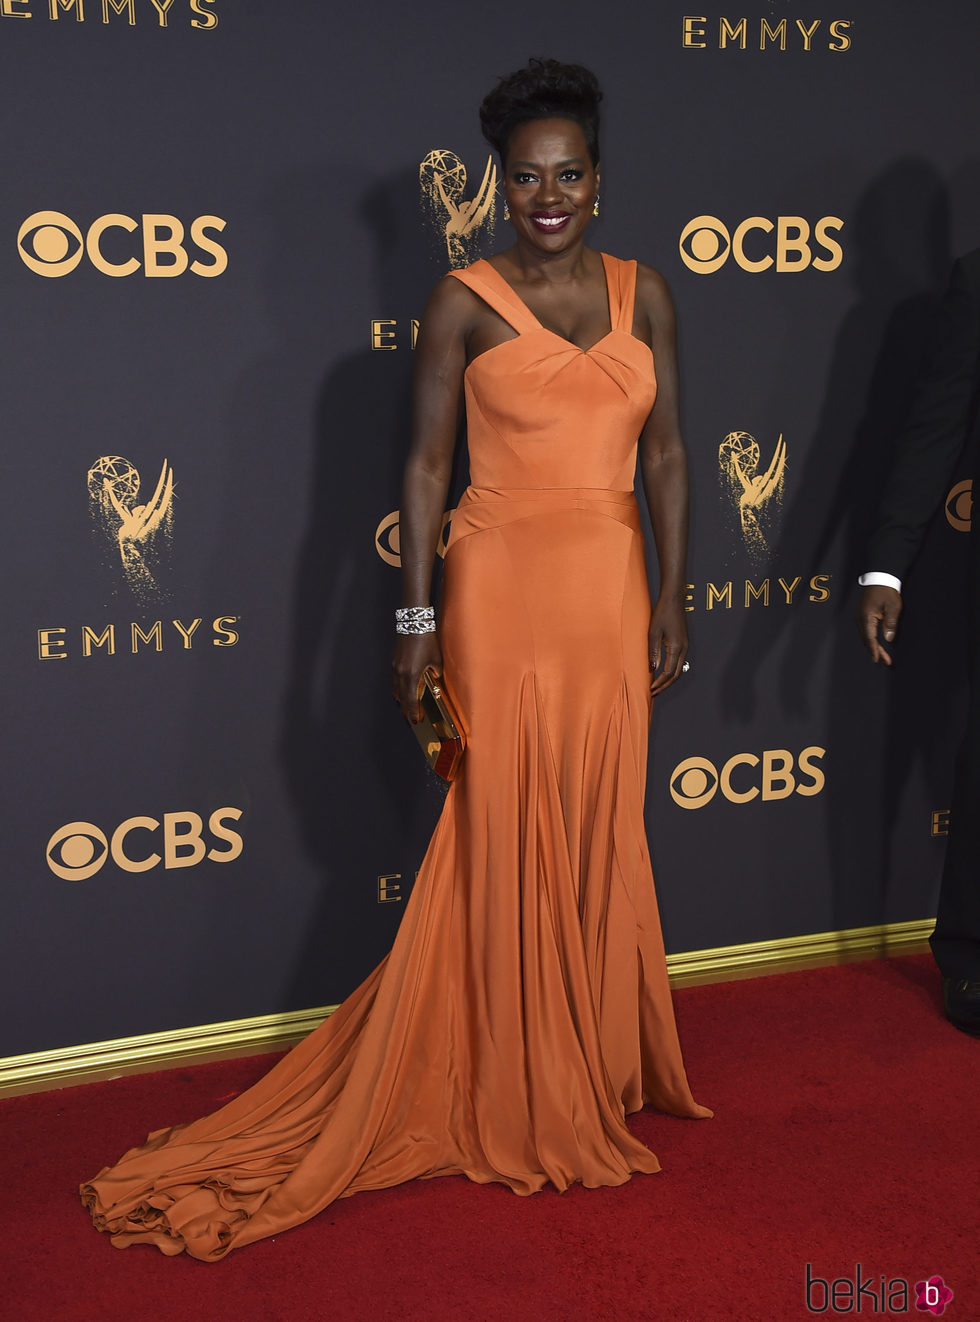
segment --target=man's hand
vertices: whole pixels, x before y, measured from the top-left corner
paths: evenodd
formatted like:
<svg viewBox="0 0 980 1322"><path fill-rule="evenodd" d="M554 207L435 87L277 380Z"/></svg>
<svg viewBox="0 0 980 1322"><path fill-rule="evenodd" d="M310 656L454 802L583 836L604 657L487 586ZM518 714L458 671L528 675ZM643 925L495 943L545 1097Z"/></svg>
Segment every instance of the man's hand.
<svg viewBox="0 0 980 1322"><path fill-rule="evenodd" d="M890 644L894 641L903 604L901 594L890 586L877 584L864 587L860 595L856 622L863 642L875 663L882 661L889 667L892 663L892 657L879 638L879 630L884 641Z"/></svg>

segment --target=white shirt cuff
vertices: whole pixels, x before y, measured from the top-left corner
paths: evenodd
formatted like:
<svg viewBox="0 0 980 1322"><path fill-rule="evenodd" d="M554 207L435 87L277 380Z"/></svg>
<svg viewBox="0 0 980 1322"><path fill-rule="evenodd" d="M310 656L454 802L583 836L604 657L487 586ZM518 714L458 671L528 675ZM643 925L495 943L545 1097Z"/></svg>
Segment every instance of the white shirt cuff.
<svg viewBox="0 0 980 1322"><path fill-rule="evenodd" d="M858 584L863 587L879 585L888 586L901 593L902 587L901 579L893 575L883 572L874 571L859 575Z"/></svg>

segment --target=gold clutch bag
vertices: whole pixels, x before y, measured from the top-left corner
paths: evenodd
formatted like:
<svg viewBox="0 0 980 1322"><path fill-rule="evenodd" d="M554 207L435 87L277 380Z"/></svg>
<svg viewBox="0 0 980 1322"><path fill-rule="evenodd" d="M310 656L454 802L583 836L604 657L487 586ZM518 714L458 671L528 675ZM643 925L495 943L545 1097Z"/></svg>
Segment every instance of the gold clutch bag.
<svg viewBox="0 0 980 1322"><path fill-rule="evenodd" d="M412 727L430 767L444 780L451 782L458 773L464 748L464 739L461 726L439 676L433 668L428 667L421 677L419 689L421 720Z"/></svg>

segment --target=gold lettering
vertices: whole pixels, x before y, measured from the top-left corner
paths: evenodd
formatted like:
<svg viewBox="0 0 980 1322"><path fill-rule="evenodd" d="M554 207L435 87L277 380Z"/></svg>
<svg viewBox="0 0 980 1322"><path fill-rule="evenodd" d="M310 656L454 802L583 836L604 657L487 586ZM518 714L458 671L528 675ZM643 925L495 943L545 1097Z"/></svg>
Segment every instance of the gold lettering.
<svg viewBox="0 0 980 1322"><path fill-rule="evenodd" d="M395 902L401 902L400 885L391 883L396 881L403 874L398 873L394 874L384 874L378 877L378 903Z"/></svg>
<svg viewBox="0 0 980 1322"><path fill-rule="evenodd" d="M950 809L933 811L931 819L931 835L935 837L949 835Z"/></svg>
<svg viewBox="0 0 980 1322"><path fill-rule="evenodd" d="M191 240L201 249L212 256L214 260L211 264L206 264L197 259L190 264L190 271L197 275L208 278L213 278L222 274L227 268L228 260L225 248L207 236L207 230L213 230L221 233L226 225L226 221L217 216L205 215L196 218L191 225Z"/></svg>
<svg viewBox="0 0 980 1322"><path fill-rule="evenodd" d="M0 0L0 16L24 19L31 19L33 15L29 12L20 12L12 7L15 5L27 5L30 0Z"/></svg>
<svg viewBox="0 0 980 1322"><path fill-rule="evenodd" d="M764 217L755 216L748 218L739 224L733 235L732 246L738 265L744 270L752 272L762 272L773 265L773 258L770 254L758 260L751 260L745 255L743 245L746 236L750 230L757 229L767 233L771 232L773 228L773 223Z"/></svg>
<svg viewBox="0 0 980 1322"><path fill-rule="evenodd" d="M770 27L768 20L762 17L760 32L760 50L765 50L767 38L774 42L778 40L780 50L786 50L786 39L787 21L784 17L776 24L775 28Z"/></svg>
<svg viewBox="0 0 980 1322"><path fill-rule="evenodd" d="M687 48L704 48L707 43L703 40L695 40L705 36L706 30L705 26L696 26L706 24L708 16L694 16L686 15L683 19L682 47Z"/></svg>
<svg viewBox="0 0 980 1322"><path fill-rule="evenodd" d="M395 319L371 319L371 346L373 350L395 350L397 347L394 328L397 324Z"/></svg>
<svg viewBox="0 0 980 1322"><path fill-rule="evenodd" d="M695 610L694 597L695 584L686 584L685 599L684 597L685 607L685 611L692 612Z"/></svg>
<svg viewBox="0 0 980 1322"><path fill-rule="evenodd" d="M135 622L131 624L131 650L134 655L139 651L139 642L154 643L156 652L162 651L162 621L156 621L151 627L148 633L143 631L140 625Z"/></svg>
<svg viewBox="0 0 980 1322"><path fill-rule="evenodd" d="M175 217L165 214L143 214L143 246L146 277L173 277L181 275L187 268L188 258L182 243L185 231L181 222ZM158 257L166 253L172 260L161 262ZM166 236L161 238L161 231Z"/></svg>
<svg viewBox="0 0 980 1322"><path fill-rule="evenodd" d="M759 759L756 755L749 753L739 753L728 759L721 771L720 780L722 791L726 798L735 803L746 803L757 797L760 792L758 787L752 787L745 791L736 791L731 783L731 775L736 766L745 765L753 767L758 765Z"/></svg>
<svg viewBox="0 0 980 1322"><path fill-rule="evenodd" d="M779 216L777 223L777 256L776 269L780 272L802 271L810 264L811 254L808 242L810 231L809 223L803 218L796 216ZM799 254L795 260L788 260L791 253Z"/></svg>
<svg viewBox="0 0 980 1322"><path fill-rule="evenodd" d="M38 658L42 660L49 659L67 659L67 652L63 650L66 646L66 642L64 638L55 637L55 635L63 635L68 631L64 628L37 629Z"/></svg>
<svg viewBox="0 0 980 1322"><path fill-rule="evenodd" d="M84 10L83 8L84 0L49 0L49 15L52 20L57 20L60 16L59 10L67 12L75 8L75 20L79 22L84 21Z"/></svg>
<svg viewBox="0 0 980 1322"><path fill-rule="evenodd" d="M411 347L413 351L416 347L420 324L418 319L414 318L411 321Z"/></svg>
<svg viewBox="0 0 980 1322"><path fill-rule="evenodd" d="M829 237L829 231L841 232L844 222L841 218L828 216L820 219L815 225L814 234L816 241L824 246L828 253L828 257L814 257L813 262L814 268L821 271L831 271L837 269L841 264L843 253L841 244Z"/></svg>
<svg viewBox="0 0 980 1322"><path fill-rule="evenodd" d="M789 797L796 787L796 780L792 773L794 762L793 754L787 750L766 750L763 754L763 780L762 797L764 801L778 800Z"/></svg>
<svg viewBox="0 0 980 1322"><path fill-rule="evenodd" d="M86 250L91 261L101 273L115 277L129 276L139 269L140 264L134 257L121 264L108 262L102 254L98 243L106 229L118 227L130 232L137 229L137 222L130 217L117 213L110 213L99 218L90 226L86 239Z"/></svg>
<svg viewBox="0 0 980 1322"><path fill-rule="evenodd" d="M191 12L199 17L191 19L191 27L202 30L210 30L215 28L219 21L217 15L201 7L203 5L213 5L217 0L191 0Z"/></svg>
<svg viewBox="0 0 980 1322"><path fill-rule="evenodd" d="M207 849L202 838L203 820L198 814L191 812L164 814L164 868L171 869L194 866L204 858ZM177 831L178 824L183 825L186 829Z"/></svg>
<svg viewBox="0 0 980 1322"><path fill-rule="evenodd" d="M825 586L830 580L830 575L824 574L819 574L812 577L809 581L809 586L811 590L809 597L810 602L823 602L828 600L830 596L829 589Z"/></svg>
<svg viewBox="0 0 980 1322"><path fill-rule="evenodd" d="M97 634L95 630L87 626L83 626L82 633L82 646L83 656L91 656L93 646L97 648L106 647L106 655L115 655L115 632L114 625L110 624L104 628L101 634Z"/></svg>
<svg viewBox="0 0 980 1322"><path fill-rule="evenodd" d="M106 624L101 630L87 625L81 626L82 656L89 657L101 652L108 656L115 656L117 648L116 624ZM66 637L69 630L62 628L36 630L38 659L63 659L68 655ZM151 643L156 653L164 650L163 624L159 619L145 629L137 623L129 624L131 652L135 654ZM240 632L236 626L240 616L230 615L216 618L212 623L216 635L212 640L214 646L232 647L240 641ZM171 621L182 641L182 650L192 650L194 636L203 622L203 618L195 618L186 624L177 618Z"/></svg>
<svg viewBox="0 0 980 1322"><path fill-rule="evenodd" d="M167 28L167 14L175 0L151 0L151 2L158 13L158 21L160 27Z"/></svg>
<svg viewBox="0 0 980 1322"><path fill-rule="evenodd" d="M732 582L728 581L720 590L711 582L707 583L706 610L713 610L715 601L724 605L726 609L730 609L732 605Z"/></svg>
<svg viewBox="0 0 980 1322"><path fill-rule="evenodd" d="M746 49L747 31L748 26L747 19L743 17L733 26L726 17L720 17L719 22L719 49L725 49L729 43L737 40L740 49Z"/></svg>
<svg viewBox="0 0 980 1322"><path fill-rule="evenodd" d="M810 51L812 38L817 29L820 25L821 19L814 20L811 26L807 28L802 20L798 18L796 24L803 37L804 43L804 51Z"/></svg>
<svg viewBox="0 0 980 1322"><path fill-rule="evenodd" d="M800 754L798 760L798 769L803 773L811 777L812 784L797 783L796 793L805 797L815 796L821 792L825 785L825 774L822 769L812 764L826 755L826 749L818 746L811 746L804 749Z"/></svg>
<svg viewBox="0 0 980 1322"><path fill-rule="evenodd" d="M798 575L789 585L781 576L778 581L783 590L786 597L787 604L791 604L792 600L793 594L801 582L801 579Z"/></svg>
<svg viewBox="0 0 980 1322"><path fill-rule="evenodd" d="M239 632L231 626L237 622L240 617L234 615L216 618L213 622L213 628L216 634L221 636L212 638L213 646L228 647L235 645L239 640Z"/></svg>
<svg viewBox="0 0 980 1322"><path fill-rule="evenodd" d="M842 29L849 29L852 25L852 21L846 20L835 20L830 23L829 35L840 44L828 44L828 50L842 52L848 50L851 45L851 37Z"/></svg>
<svg viewBox="0 0 980 1322"><path fill-rule="evenodd" d="M207 856L211 861L231 862L242 854L243 842L241 834L224 825L224 818L230 818L236 822L242 817L242 811L233 807L225 807L214 810L209 819L209 829L213 835L229 844L230 848L226 850L210 849Z"/></svg>
<svg viewBox="0 0 980 1322"><path fill-rule="evenodd" d="M172 621L174 627L178 630L184 641L183 645L186 650L190 650L192 646L192 636L203 621L199 618L193 621L188 628L184 626L181 621L176 619Z"/></svg>
<svg viewBox="0 0 980 1322"><path fill-rule="evenodd" d="M131 27L136 24L135 11L135 0L102 0L102 6L103 24L110 23L109 14L110 9L119 16L128 13L128 22Z"/></svg>
<svg viewBox="0 0 980 1322"><path fill-rule="evenodd" d="M123 846L126 837L132 830L139 829L151 831L159 828L160 822L147 816L139 816L125 820L113 833L110 844L110 854L114 861L122 870L133 873L145 872L155 866L161 861L160 854L152 853L144 860L131 860L125 852Z"/></svg>
<svg viewBox="0 0 980 1322"><path fill-rule="evenodd" d="M745 580L745 591L744 604L746 608L750 606L750 596L757 601L761 599L763 605L767 607L770 603L770 580L766 577L757 590L749 580Z"/></svg>

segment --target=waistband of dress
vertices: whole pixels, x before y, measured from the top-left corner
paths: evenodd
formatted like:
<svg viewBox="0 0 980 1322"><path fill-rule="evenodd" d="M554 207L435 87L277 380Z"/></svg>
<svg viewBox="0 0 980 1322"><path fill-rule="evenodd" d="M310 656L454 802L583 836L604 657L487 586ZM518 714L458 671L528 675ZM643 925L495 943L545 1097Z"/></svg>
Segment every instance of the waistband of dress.
<svg viewBox="0 0 980 1322"><path fill-rule="evenodd" d="M577 511L611 520L639 532L641 525L638 505L633 491L587 488L495 488L470 486L464 492L452 516L448 544L448 549L467 537L522 521L561 512Z"/></svg>
<svg viewBox="0 0 980 1322"><path fill-rule="evenodd" d="M580 502L607 505L611 504L628 506L637 503L634 490L620 490L597 488L563 487L545 488L507 488L479 487L471 485L466 488L456 509L472 504L482 504L502 501L539 502L543 505L550 504L566 506Z"/></svg>

